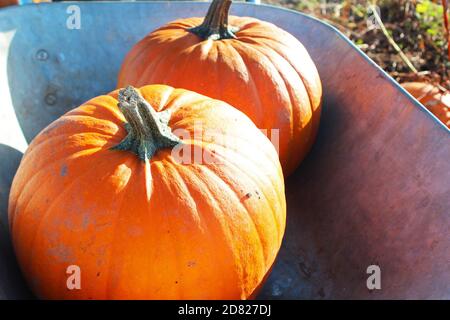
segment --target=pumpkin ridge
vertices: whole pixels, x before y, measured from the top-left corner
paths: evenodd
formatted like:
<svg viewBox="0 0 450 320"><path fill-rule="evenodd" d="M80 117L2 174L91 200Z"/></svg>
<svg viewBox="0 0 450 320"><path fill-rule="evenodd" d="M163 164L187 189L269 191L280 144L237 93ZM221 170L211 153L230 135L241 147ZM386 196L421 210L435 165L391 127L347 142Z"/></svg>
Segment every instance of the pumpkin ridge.
<svg viewBox="0 0 450 320"><path fill-rule="evenodd" d="M255 185L259 185L259 184L255 182L259 182L265 179L255 179L248 171L244 171L239 165L232 162L220 153L216 153L215 156L219 158L221 158L238 171L246 175ZM278 236L277 237L279 242L281 240L282 236L282 234L280 238L280 225L278 221L278 217L276 215L277 210L276 209L269 200L269 198L264 190L260 189L259 188L259 192L261 192L268 204L268 206L271 210L273 219L275 224ZM281 199L279 194L275 193L279 201L283 201L283 199ZM241 159L247 160L247 158L242 156L241 155ZM269 180L272 186L275 183L269 179ZM230 152L234 152L234 156L237 155L239 156L236 152L232 151ZM223 148L225 147L221 146L219 146ZM226 150L229 151L231 150Z"/></svg>
<svg viewBox="0 0 450 320"><path fill-rule="evenodd" d="M196 212L196 219L201 222L200 229L203 231L208 230L201 224L203 224L205 219L201 216L196 203L185 180L182 176L179 171L180 169L191 174L191 170L188 169L178 165L178 163L172 158L168 158L166 163L164 163L165 166L170 168L174 177L175 175L177 179L173 179L181 183L183 187L185 192L182 193L189 198L189 202L194 208Z"/></svg>
<svg viewBox="0 0 450 320"><path fill-rule="evenodd" d="M210 48L208 51L208 57L211 57L211 53L213 53L214 54L213 61L217 61L221 60L223 56L221 54L219 47L221 43L222 42L215 42L213 46L212 44ZM221 81L217 81L216 84L216 91L215 89L216 95L216 99L223 101L223 91L219 89L221 89ZM218 79L219 78L221 73L220 70L219 65L218 63L214 63L213 68L214 66L214 70L212 73L213 75L217 75Z"/></svg>
<svg viewBox="0 0 450 320"><path fill-rule="evenodd" d="M270 46L265 42L257 42L257 44L266 48L266 49L271 51L287 62L299 77L307 93L308 98L311 107L314 105L311 96L310 92L312 91L307 85L308 81L305 80L301 72L294 66L289 58L281 53L276 49L274 47ZM291 49L289 47L285 46L287 50ZM314 113L312 108L312 110L311 109L313 115ZM284 46L283 44L279 43L279 45L283 45ZM276 64L272 62L274 65ZM277 71L279 71L278 69L277 67Z"/></svg>
<svg viewBox="0 0 450 320"><path fill-rule="evenodd" d="M276 49L270 46L268 47L272 50L285 60L296 72L300 78L301 82L303 85L307 94L311 111L311 120L310 118L311 127L309 135L305 135L307 136L308 143L305 144L309 150L311 149L313 140L310 138L316 136L320 119L321 114L320 113L320 109L322 104L320 100L316 105L312 92L316 90L311 87L310 81L306 79L302 72L295 67L292 63L291 59L287 56L286 56L281 53ZM317 79L318 83L320 87L320 91L322 91L320 79ZM267 46L267 43L264 44Z"/></svg>
<svg viewBox="0 0 450 320"><path fill-rule="evenodd" d="M82 115L91 116L97 119L101 119L115 123L118 121L122 121L124 120L123 116L117 106L109 106L108 103L114 102L109 100L118 100L110 94L104 95L88 100L77 108L70 110L62 116L78 115Z"/></svg>
<svg viewBox="0 0 450 320"><path fill-rule="evenodd" d="M232 184L225 180L221 178L219 174L208 166L203 166L198 168L202 171L208 171L209 173L214 175L216 179L223 182L230 191L230 193L234 196L236 203L239 203L239 206L243 208L247 216L248 220L250 220L258 239L259 245L260 246L263 258L263 267L267 272L267 266L266 262L268 259L265 252L265 246L264 246L260 232L251 214L250 214L248 206L242 203L240 195L238 195L238 190L236 190ZM251 181L255 187L255 183L247 173L247 179ZM239 171L241 170L236 170Z"/></svg>
<svg viewBox="0 0 450 320"><path fill-rule="evenodd" d="M278 65L273 59L271 55L264 52L255 45L251 45L252 48L259 52L268 59L269 63L272 64L273 68L279 76L279 78L284 85L284 88L289 98L290 119L290 135L294 138L290 140L288 149L291 150L291 152L287 152L289 153L287 159L291 158L289 156L292 152L292 146L295 138L294 133L294 115L295 111L293 106L296 99L294 97L292 85L288 85L288 81L286 79L285 75L279 70ZM275 51L270 48L265 47L265 49L279 56L283 60L285 60L295 73L299 76L300 81L304 86L303 80L297 72L290 62L285 59ZM308 100L310 101L309 94L305 88L308 96ZM263 44L258 43L259 45L264 46Z"/></svg>
<svg viewBox="0 0 450 320"><path fill-rule="evenodd" d="M201 217L196 203L192 195L190 190L185 181L181 176L178 170L178 166L173 165L171 159L165 163L165 171L170 167L171 177L177 177L174 179L164 179L163 185L170 191L169 183L170 185L170 180L179 182L182 186L184 199L187 196L189 200L189 204L194 206L192 209L189 205L190 210L187 210L192 214L195 210L196 217L200 223L195 224L198 228L204 231L204 223L205 219ZM172 232L171 234L174 239L173 239L172 243L174 255L174 260L176 260L178 273L177 277L178 281L183 281L184 277L181 272L183 269L182 264L180 257L177 253L179 251L177 247L178 244L181 239L179 239L179 232ZM184 299L183 292L179 286L177 286L178 292L178 299ZM169 227L174 230L176 230L176 228ZM170 227L170 220L168 224ZM196 220L193 216L193 220Z"/></svg>
<svg viewBox="0 0 450 320"><path fill-rule="evenodd" d="M123 83L124 86L129 84L136 85L146 85L155 81L142 81L142 79L149 80L156 71L159 67L164 69L164 75L166 72L165 68L166 62L168 57L177 56L179 55L178 50L182 49L186 49L186 38L180 37L174 40L176 41L165 42L161 43L161 48L155 58L151 60L152 62L148 64L143 68L142 72L138 73L134 76L135 81L128 81L131 83ZM141 51L152 57L152 50L145 49ZM139 63L141 59L137 59ZM148 70L151 69L151 72Z"/></svg>
<svg viewBox="0 0 450 320"><path fill-rule="evenodd" d="M294 132L294 128L299 126L303 132L302 136L311 137L313 128L311 126L308 131L304 132L304 130L308 129L308 125L303 125L303 123L296 119L296 115L300 120L302 117L301 110L296 110L293 105L297 105L300 103L293 103L297 100L295 97L295 93L293 87L290 85L285 76L279 69L276 62L275 62L270 54L265 54L256 46L253 47L267 57L280 77L280 78L284 84L284 86L289 97L290 115L290 135L292 138L289 142L287 154L286 159L288 168L290 166L291 160L291 156L295 148L295 143L298 138L298 132ZM291 68L293 72L299 77L299 81L303 87L307 97L309 104L310 115L310 119L308 123L312 124L314 120L313 118L314 116L313 104L310 95L310 93L300 73L299 74L290 61L281 55L278 51L266 46L262 43L257 43L261 46L270 51L281 59L285 61Z"/></svg>
<svg viewBox="0 0 450 320"><path fill-rule="evenodd" d="M157 56L151 60L152 61L145 66L140 73L135 73L133 82L128 79L128 83L122 83L122 85L127 85L130 83L137 86L146 85L154 82L150 80L145 82L141 79L150 79L154 73L153 70L157 70L160 65L165 62L165 58L170 55L169 51L175 52L175 50L172 51L169 45L165 44L161 46L162 48ZM148 50L142 50L142 52L148 53ZM148 70L152 70L151 72Z"/></svg>
<svg viewBox="0 0 450 320"><path fill-rule="evenodd" d="M243 137L246 135L236 134L230 134L227 132L223 133L225 134L220 134L221 137L230 138L234 139L239 140L245 143L252 143L256 141L252 140L251 140L246 137ZM227 153L233 153L237 155L238 156L242 157L243 160L248 161L250 160L240 155L239 155L237 151L233 150L233 148L228 149L226 144L227 142L223 144L219 142L223 139L218 139L218 141L212 142L207 143L210 144L214 144L215 147L219 147L222 149L226 150ZM193 139L186 140L188 141L197 143L201 143L204 141L196 139L195 139L191 138ZM273 160L269 152L264 152L264 156L273 161ZM256 162L255 167L257 167L258 163L257 164Z"/></svg>
<svg viewBox="0 0 450 320"><path fill-rule="evenodd" d="M173 55L168 57L169 58L162 67L164 76L159 78L156 82L173 85L176 86L176 82L178 82L176 76L179 75L183 75L186 67L190 63L189 55L184 53L190 50L193 52L197 49L200 49L200 45L187 48L183 48L178 52L175 50L173 50ZM169 102L166 102L172 106L173 100L183 96L180 91L180 93L176 93L176 97L171 97ZM183 89L175 89L176 91L188 89L190 88L185 85L176 87L183 87ZM165 65L170 65L165 69L164 67ZM156 70L159 66L155 67L155 71ZM193 96L192 99L196 99ZM173 80L175 79L175 83Z"/></svg>
<svg viewBox="0 0 450 320"><path fill-rule="evenodd" d="M310 81L307 80L304 76L302 72L294 66L290 58L286 55L284 55L276 49L270 46L271 49L278 54L292 66L297 73L301 79L303 84L304 85L310 101L310 105L312 110L312 115L314 116L315 111L320 107L321 103L319 102L316 107L316 109L313 108L315 104L313 100L311 92L315 91L314 90L314 89L310 87ZM285 45L286 49L290 49L286 46ZM318 78L318 82L320 83L320 81ZM321 83L320 86L321 88Z"/></svg>
<svg viewBox="0 0 450 320"><path fill-rule="evenodd" d="M114 143L118 140L116 137L118 135L109 135L93 131L87 132L79 131L69 135L71 136L64 136L64 133L59 133L51 136L40 141L36 141L36 143L33 143L32 147L26 155L32 155L38 150L42 148L52 144L60 139L64 141L61 142L67 141L67 137L71 138L72 137L82 136L86 135L97 136L99 141L106 141L108 145L109 142ZM65 146L64 148L61 148L61 152L69 149ZM94 147L102 147L96 145ZM79 146L80 148L86 146Z"/></svg>
<svg viewBox="0 0 450 320"><path fill-rule="evenodd" d="M146 83L142 83L144 82L140 79L147 79L151 77L150 72L149 70L154 68L155 69L163 62L169 48L167 48L169 47L164 45L157 56L151 60L152 61L143 67L145 68L137 68L137 70L141 69L141 71L136 73L133 77L132 80L128 79L127 78L128 81L122 83L122 81L119 81L119 85L122 86L129 85L127 84L132 84L136 86L145 85L153 82L151 81L146 81ZM148 50L142 50L142 52L144 52L148 54ZM141 59L137 59L138 63Z"/></svg>
<svg viewBox="0 0 450 320"><path fill-rule="evenodd" d="M139 78L140 82L142 78L147 79L152 79L153 74L157 74L164 75L164 77L162 77L157 81L149 80L151 81L142 82L142 84L152 83L156 83L156 82L164 84L168 83L166 80L168 75L172 74L173 71L177 71L175 67L179 66L178 58L181 52L185 50L184 43L182 43L179 50L170 50L165 51L165 54L160 57L156 58L153 63L149 63L150 72L148 68L145 68L145 72L143 72ZM170 44L168 47L170 49ZM178 45L176 48L178 49Z"/></svg>
<svg viewBox="0 0 450 320"><path fill-rule="evenodd" d="M123 119L114 119L114 121L107 119L102 118L89 115L65 115L59 120L64 121L69 121L74 120L74 122L78 122L78 120L84 121L81 123L77 123L81 126L86 128L81 130L89 129L92 130L97 130L102 134L112 137L115 135L119 128L116 122L123 122ZM105 129L116 129L115 132L106 131ZM92 126L93 122L94 125L98 124L98 126Z"/></svg>
<svg viewBox="0 0 450 320"><path fill-rule="evenodd" d="M170 110L170 112L173 116L174 110L171 109L170 103L170 99L171 101L173 95L179 95L181 94L177 92L177 89L165 85L161 85L165 88L164 89L163 93L158 96L158 106L155 106L151 105L156 112L167 111L165 110ZM142 96L145 100L147 100L146 87L141 87L143 88L137 89L137 90Z"/></svg>
<svg viewBox="0 0 450 320"><path fill-rule="evenodd" d="M102 299L112 299L114 295L114 291L112 288L111 272L109 272L113 269L111 266L111 257L115 256L114 252L116 245L117 241L116 233L117 235L117 227L120 221L121 214L124 214L124 209L126 205L125 196L130 192L130 188L126 187L130 184L131 180L140 176L136 174L139 163L140 162L128 159L123 163L118 164L115 166L116 170L111 170L111 172L115 172L120 165L124 164L128 166L131 172L131 174L125 186L122 187L119 193L115 195L116 200L119 196L118 205L119 209L116 214L115 218L111 219L114 223L113 229L111 233L111 238L112 240L109 244L108 251L108 255L105 263L105 267L102 269L102 273L106 271L106 276L105 283L106 283L104 295L106 297Z"/></svg>
<svg viewBox="0 0 450 320"><path fill-rule="evenodd" d="M255 100L255 107L254 111L257 111L258 117L259 119L250 119L255 123L259 129L267 129L267 125L266 121L266 117L264 117L264 106L255 81L251 70L248 65L243 53L245 53L245 47L242 47L243 52L239 51L235 46L231 46L233 50L235 50L238 54L242 60L244 67L245 65L246 72L248 76L247 84L251 84L252 94ZM236 109L241 107L236 105ZM253 118L255 113L251 113Z"/></svg>
<svg viewBox="0 0 450 320"><path fill-rule="evenodd" d="M229 190L230 194L234 195L234 201L246 212L246 216L250 215L247 208L241 204L239 197L234 189L227 182L223 181L217 173L206 166L199 166L194 168L197 170L197 177L199 177L199 172L201 171L205 172L206 171L211 175L217 180L224 184ZM248 272L239 264L237 266L239 270L237 276L241 288L248 297L249 292L247 292L246 288L241 285L246 282L245 280ZM259 233L255 230L260 246L264 270L267 271L265 262L265 258L264 249L260 237ZM241 257L239 249L233 245L231 249L233 257L238 257L238 261L241 262ZM234 231L230 231L233 229L228 223L226 223L227 235L224 236L228 237L234 237ZM228 211L222 207L221 202L217 202L219 208L222 214ZM223 230L222 223L219 224ZM208 186L208 190L210 190Z"/></svg>
<svg viewBox="0 0 450 320"><path fill-rule="evenodd" d="M185 121L181 121L174 123L173 127L180 128L182 128L192 133L194 132L193 128L193 124L189 125L193 121L190 119L185 119ZM242 141L243 142L249 143L253 143L255 141L248 139L245 135L237 134L232 134L229 132L227 132L226 135L227 138L231 138ZM189 144L202 146L203 140L199 139L194 139L191 134L191 138L183 140L184 145L185 144ZM226 145L221 144L217 141L213 142L208 142L208 144L214 144L215 146L219 146L222 148L226 148ZM264 152L264 156L265 156L270 159L271 158L268 152L267 152L263 150L261 151ZM249 159L243 158L247 161ZM229 152L229 150L226 151ZM176 126L174 125L177 124Z"/></svg>
<svg viewBox="0 0 450 320"><path fill-rule="evenodd" d="M25 183L21 188L21 192L19 193L19 197L17 202L21 201L20 200L21 195L24 193L25 189L27 189L36 176L37 175L41 173L44 174L47 172L41 172L45 170L48 171L48 167L52 165L59 164L61 159L57 160L57 161L49 163L49 165L47 166L45 166L35 172L33 176L25 182ZM32 201L34 196L37 192L34 192L27 203L23 211L26 211L30 202ZM16 216L16 210L14 210L14 214L12 215ZM69 185L70 186L71 182ZM55 199L57 198L52 198Z"/></svg>
<svg viewBox="0 0 450 320"><path fill-rule="evenodd" d="M32 168L36 170L28 171L29 179L26 181L30 181L38 171L43 170L47 168L54 163L60 162L58 161L62 159L62 157L55 158L58 156L66 157L72 160L72 156L76 155L81 152L92 151L98 149L98 151L88 154L92 156L93 153L101 152L103 150L107 150L108 142L106 144L98 145L93 145L89 147L83 146L83 148L75 148L75 150L71 150L68 148L64 148L55 153L52 162L48 162L37 168ZM44 144L38 144L40 145L33 146L26 155L27 159L33 156L35 152L43 147L47 147L47 144L43 145ZM57 137L61 139L61 136ZM112 142L112 144L116 142ZM107 139L104 140L107 141Z"/></svg>
<svg viewBox="0 0 450 320"><path fill-rule="evenodd" d="M29 148L33 148L42 144L54 138L57 138L61 136L64 136L64 132L67 127L71 125L71 123L63 123L59 121L52 123L48 126L33 139L32 143L30 143ZM97 134L103 135L108 137L108 139L113 139L117 132L110 134L98 128L86 126L83 124L78 127L70 128L74 131L70 134L74 135L84 133L83 128L80 127L87 127L84 129L94 129L92 130L98 129L98 131L90 131L86 132L86 133ZM117 126L114 122L113 124L118 128L118 124Z"/></svg>
<svg viewBox="0 0 450 320"><path fill-rule="evenodd" d="M165 43L157 49L149 52L146 48L147 42L151 40L146 37L142 41L138 43L138 47L131 50L126 56L123 64L119 73L118 84L119 88L130 84L134 85L138 85L142 76L146 74L147 70L157 62L161 61L164 56L165 56L164 52L168 51L167 44ZM143 68L134 66L139 63L142 57L150 58L152 62L147 65ZM127 65L127 68L132 68L137 70L131 79L128 75L124 74L124 66ZM139 47L141 43L144 48L139 51ZM136 51L139 53L135 55L130 54Z"/></svg>
<svg viewBox="0 0 450 320"><path fill-rule="evenodd" d="M90 104L84 104L82 109L76 108L62 116L61 118L67 118L86 117L87 120L91 119L97 121L99 120L103 122L108 122L113 124L117 126L117 122L121 123L125 120L119 110L109 109L104 106L102 107L99 103L98 105ZM93 108L92 112L90 113L83 107L89 108Z"/></svg>
<svg viewBox="0 0 450 320"><path fill-rule="evenodd" d="M220 53L220 60L213 63L218 67L220 66L224 69L227 68L225 72L218 70L219 74L224 74L217 82L216 92L221 93L220 99L224 99L224 102L228 103L246 115L254 112L253 116L259 118L255 123L257 124L262 122L264 118L261 114L256 111L262 110L263 106L255 84L255 80L246 61L235 47L240 45L238 41L230 40L232 41L220 42L215 42L217 49ZM234 84L236 81L238 86L242 84L247 87L251 87L246 93L252 92L253 94L243 101L239 101L244 93L240 91L238 96L235 96L234 90L235 92ZM231 84L225 86L226 92L222 89L222 83ZM230 95L230 89L234 93ZM250 105L252 108L248 109Z"/></svg>
<svg viewBox="0 0 450 320"><path fill-rule="evenodd" d="M57 162L51 162L41 167L33 173L31 177L25 181L23 181L19 188L20 190L16 197L17 199L16 203L18 203L21 198L21 196L24 192L24 190L28 188L31 182L33 182L35 177L40 173L44 174L46 172L42 172L44 169L47 170L49 166L53 165L58 164L61 162L62 158L59 159L55 161ZM16 205L14 208L10 207L11 212L15 212L14 213L10 215L14 217L10 219L10 224L11 228L15 219L17 207ZM95 149L97 148L93 148L91 149ZM33 199L29 199L30 201Z"/></svg>
<svg viewBox="0 0 450 320"><path fill-rule="evenodd" d="M260 108L259 110L259 114L263 114L263 121L260 122L255 120L255 124L261 129L267 130L268 134L270 130L275 129L279 130L280 134L280 142L282 141L281 136L282 129L281 127L286 121L281 122L276 113L271 114L267 115L266 110L271 110L270 108L266 108L266 103L263 103L263 96L258 92L266 92L260 89L258 85L259 82L253 81L254 77L252 75L252 87L255 88L255 97L259 103L258 104ZM252 73L251 69L248 65L250 64L247 62L252 60L247 58L249 54L245 51L252 51L260 57L261 59L264 58L264 61L274 69L278 71L269 58L264 55L262 55L261 51L255 49L254 47L247 44L239 43L238 48L240 49L235 48L240 54L247 68L249 75L253 74ZM280 156L282 144L280 144L277 152ZM289 127L292 128L292 119L289 119ZM274 83L279 83L272 78L267 78ZM286 165L280 157L280 160L284 166ZM292 105L290 100L290 107L292 113ZM272 110L272 112L279 111L280 110ZM293 138L291 135L290 142ZM255 114L251 112L252 116Z"/></svg>
<svg viewBox="0 0 450 320"><path fill-rule="evenodd" d="M18 198L23 191L28 185L28 184L32 182L35 175L36 175L45 168L49 168L47 167L55 163L53 162L48 165L42 166L42 170L38 170L32 171L32 176L28 179L26 180L22 179L20 180L14 179L14 183L16 186L19 182L20 184L15 188L17 191L13 190L16 192L11 191L10 196L10 198ZM9 204L8 210L8 214L10 222L10 226L12 225L13 219L14 218L10 217L14 215L11 213L16 211L16 205L18 201L15 201L17 202L10 205ZM61 158L59 158L56 163L60 163Z"/></svg>
<svg viewBox="0 0 450 320"><path fill-rule="evenodd" d="M196 228L201 232L208 235L208 238L213 239L210 227L207 223L207 219L198 208L200 206L195 202L200 200L198 199L194 201L193 191L186 183L185 179L181 178L180 170L187 172L191 180L193 176L195 176L193 171L183 166L178 166L176 162L172 158L168 158L163 164L159 165L162 167L161 171L166 171L171 173L163 176L158 180L160 185L164 187L169 193L173 193L173 181L176 181L182 185L184 197L189 197L189 205L186 206L191 210L195 210L195 213L201 224L196 224ZM177 261L178 266L183 266L176 252L180 251L175 247L180 241L180 232L178 228L171 228L171 230L175 230L178 232L171 232L171 242L173 249L174 255ZM178 295L177 299L183 299L185 291L178 287ZM183 283L184 276L183 278L179 272L177 279ZM208 200L214 201L214 197L210 194ZM170 226L170 222L167 218L167 225ZM190 216L191 219L195 220L191 214ZM178 270L182 270L184 269L179 267ZM192 208L192 203L196 208ZM172 235L176 233L176 237Z"/></svg>
<svg viewBox="0 0 450 320"><path fill-rule="evenodd" d="M107 271L106 277L105 284L106 282L105 291L105 299L108 300L112 299L114 293L112 287L111 271L113 268L111 265L111 257L115 256L115 249L117 241L117 226L120 221L121 214L123 214L123 209L126 204L125 199L126 193L131 191L125 185L120 192L121 199L120 200L119 209L117 212L115 219L113 219L114 225L111 235L112 240L108 249L108 255L107 262L105 262L105 266L109 266L103 269ZM135 161L126 161L130 168L132 173L126 185L130 184L130 180L137 176L133 173L136 172L137 162Z"/></svg>
<svg viewBox="0 0 450 320"><path fill-rule="evenodd" d="M170 125L175 128L179 128L176 124L183 122L183 119L192 119L184 117L182 120L177 113L178 110L180 110L180 106L188 104L192 109L197 105L201 104L205 104L212 99L203 95L199 94L192 95L188 95L188 98L184 97L188 94L184 93L189 91L178 92L176 96L171 98L167 103L167 108L173 110L173 116L172 114ZM203 107L206 109L207 107ZM179 120L175 120L179 118Z"/></svg>
<svg viewBox="0 0 450 320"><path fill-rule="evenodd" d="M200 59L204 59L205 55L207 57L210 55L211 47L206 50L204 44L199 43L194 46L189 47L182 50L173 56L175 57L174 61L168 60L172 62L168 70L163 70L164 77L164 81L159 81L180 87L186 89L191 90L199 94L204 95L205 93L194 85L189 84L184 81L183 77L185 70L192 66L192 56L194 55ZM192 77L195 78L199 78L204 76L199 73ZM161 75L158 79L158 81L162 79ZM152 71L153 74L156 73Z"/></svg>
<svg viewBox="0 0 450 320"><path fill-rule="evenodd" d="M34 229L33 235L30 245L30 250L26 265L31 266L31 270L35 269L34 267L33 260L36 248L35 244L40 233L44 221L49 217L52 210L59 200L71 190L71 187L75 186L81 179L89 175L93 171L99 167L93 165L81 174L74 177L72 181L67 184L64 190L56 195L41 216L37 225ZM36 194L40 194L38 189L30 198L26 206L22 211L25 213L33 198L34 199ZM107 162L106 159L102 162ZM16 231L11 233L18 232ZM44 188L40 189L43 190Z"/></svg>
<svg viewBox="0 0 450 320"><path fill-rule="evenodd" d="M195 184L199 190L193 190L188 187L189 192L191 195L200 194L204 194L205 196L200 197L197 201L203 200L200 203L207 207L209 206L209 202L213 203L214 207L222 216L224 213L223 208L219 204L210 188L210 186L199 176L197 171L186 168L183 166L178 166L178 169L185 172L189 171L190 179L195 180ZM210 214L210 219L206 219L203 215L202 220L205 225L205 229L210 239L209 243L214 242L218 241L214 239L216 235L213 236L212 229L218 229L221 233L221 239L226 239L227 236L223 227L221 219L219 219L218 214ZM227 245L226 241L221 240L220 244L228 250L227 254L233 257L235 256L234 249ZM233 264L234 268L232 272L237 281L240 281L239 273L236 272L237 268L236 264ZM171 158L172 164L177 165ZM213 220L213 223L208 223L209 220ZM215 252L216 257L218 252ZM198 207L203 205L197 205ZM216 258L215 262L216 260L220 258Z"/></svg>
<svg viewBox="0 0 450 320"><path fill-rule="evenodd" d="M260 233L257 227L255 222L252 218L250 213L248 207L241 202L241 198L237 191L231 183L222 179L220 175L214 170L213 170L208 166L200 166L196 169L203 172L207 171L214 176L214 178L222 182L229 189L230 193L234 196L236 203L239 203L239 207L243 208L246 213L246 215L251 221L255 230L260 245L263 258L263 266L266 271L266 262L267 258L265 255L263 242L262 242ZM255 184L255 182L246 174L248 180L249 180ZM241 170L236 170L239 171Z"/></svg>
<svg viewBox="0 0 450 320"><path fill-rule="evenodd" d="M165 75L158 79L161 83L169 84L173 84L172 81L168 81L168 79L173 78L174 75L183 75L183 70L186 66L186 64L191 64L190 58L189 53L190 55L195 49L201 50L201 44L197 44L189 47L184 47L177 52L177 50L173 50L173 54L166 56L164 60L165 60L163 66L159 65L154 68L152 73L160 72L157 74L161 74ZM162 68L163 70L161 71L157 68ZM184 89L188 89L185 86ZM187 51L189 54L186 54Z"/></svg>
<svg viewBox="0 0 450 320"><path fill-rule="evenodd" d="M226 145L226 140L225 142L224 140L225 144L222 144L217 141L213 143L215 147L219 147L222 149L226 150L226 152L230 152L233 153L242 158L246 161L248 161L248 158L244 157L237 152L233 150L228 149ZM232 138L238 140L239 140L245 143L253 143L254 141L255 140L250 140L243 136L238 134L231 134L227 133L226 136L228 139ZM264 152L264 156L265 156L272 161L273 161L270 156L268 152ZM200 140L192 139L188 141L199 142L203 142Z"/></svg>

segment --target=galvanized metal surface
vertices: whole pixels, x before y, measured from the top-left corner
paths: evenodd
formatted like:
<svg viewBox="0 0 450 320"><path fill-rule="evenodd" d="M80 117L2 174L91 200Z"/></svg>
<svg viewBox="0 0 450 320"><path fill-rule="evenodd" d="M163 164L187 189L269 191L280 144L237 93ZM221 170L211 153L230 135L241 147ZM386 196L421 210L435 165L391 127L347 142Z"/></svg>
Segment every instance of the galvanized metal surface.
<svg viewBox="0 0 450 320"><path fill-rule="evenodd" d="M317 65L323 82L324 96L323 118L317 142L310 155L293 176L287 180L288 224L284 243L273 271L261 293L262 298L450 298L450 132L337 31L328 25L298 13L272 7L237 3L232 6L232 14L252 16L273 22L298 37L308 49ZM119 66L126 52L139 39L156 27L176 18L204 15L208 3L167 2L91 3L56 3L7 8L0 11L0 210L0 298L20 298L29 296L17 272L7 234L7 199L11 181L27 143L45 126L65 112L94 96L114 90ZM369 291L366 286L366 268L372 264L380 265L382 272L382 290ZM81 30L66 28L67 7L74 4L81 8Z"/></svg>

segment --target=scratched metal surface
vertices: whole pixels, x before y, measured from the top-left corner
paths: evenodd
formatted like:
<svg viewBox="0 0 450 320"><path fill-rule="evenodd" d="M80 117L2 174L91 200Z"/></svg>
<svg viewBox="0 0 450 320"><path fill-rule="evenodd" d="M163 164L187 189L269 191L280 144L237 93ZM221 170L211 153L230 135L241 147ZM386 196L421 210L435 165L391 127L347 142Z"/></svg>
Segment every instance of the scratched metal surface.
<svg viewBox="0 0 450 320"><path fill-rule="evenodd" d="M324 92L323 118L317 142L310 155L293 176L287 180L288 222L284 243L272 273L260 294L260 298L290 299L353 298L360 299L383 298L450 298L450 132L336 30L328 25L298 13L268 6L237 3L232 5L231 14L252 16L273 22L298 37L308 49L317 65L323 82ZM72 3L58 3L12 7L0 10L0 210L0 298L25 298L30 296L18 273L10 246L7 228L7 199L11 181L27 143L46 125L68 110L92 97L112 90L115 86L117 72L124 55L135 42L156 27L176 18L204 15L207 3L172 2L94 3L76 3L81 9L81 30L66 29L67 7ZM382 272L382 290L371 292L366 288L366 267L372 264L380 265Z"/></svg>

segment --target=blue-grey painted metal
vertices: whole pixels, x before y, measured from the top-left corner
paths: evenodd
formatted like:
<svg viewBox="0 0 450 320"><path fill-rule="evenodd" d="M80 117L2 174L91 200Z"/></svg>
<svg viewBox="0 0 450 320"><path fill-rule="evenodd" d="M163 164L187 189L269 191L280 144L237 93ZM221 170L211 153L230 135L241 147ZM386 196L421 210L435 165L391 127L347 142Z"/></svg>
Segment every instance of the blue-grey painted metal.
<svg viewBox="0 0 450 320"><path fill-rule="evenodd" d="M232 14L251 16L270 21L290 32L304 43L318 67L324 87L323 117L317 142L310 155L293 176L287 179L288 225L282 249L272 274L259 297L266 298L450 298L449 230L450 190L450 132L339 32L327 24L299 13L268 6L237 3L232 6ZM27 290L21 283L9 244L6 213L9 187L22 153L31 139L45 126L65 112L94 96L111 91L115 87L117 72L124 56L134 43L151 30L173 19L204 15L208 3L170 2L92 3L74 2L12 7L0 10L0 179L1 242L0 251L0 298L14 298L27 297ZM380 265L382 272L382 289L369 292L366 286L366 268L372 264ZM69 29L66 24L71 4L81 8L81 29Z"/></svg>

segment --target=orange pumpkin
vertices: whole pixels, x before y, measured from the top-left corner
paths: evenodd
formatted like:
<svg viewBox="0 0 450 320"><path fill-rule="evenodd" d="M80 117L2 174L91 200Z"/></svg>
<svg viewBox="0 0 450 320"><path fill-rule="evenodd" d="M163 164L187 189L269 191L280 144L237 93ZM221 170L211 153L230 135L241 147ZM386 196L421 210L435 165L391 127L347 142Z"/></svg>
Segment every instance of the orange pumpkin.
<svg viewBox="0 0 450 320"><path fill-rule="evenodd" d="M408 82L401 85L421 103L429 110L438 118L450 129L450 96L449 92L443 92L437 87L433 85L428 83L418 82Z"/></svg>
<svg viewBox="0 0 450 320"><path fill-rule="evenodd" d="M44 129L32 142L24 156L12 185L9 204L10 227L16 253L24 274L35 293L41 298L74 299L244 299L251 296L267 274L279 250L284 232L286 208L282 172L276 152L270 142L245 115L225 103L188 91L161 85L152 85L136 90L131 87L95 98L67 113ZM81 289L68 290L67 283L74 274L65 274L70 265L78 266L81 273ZM175 134L180 130L186 134L181 140Z"/></svg>
<svg viewBox="0 0 450 320"><path fill-rule="evenodd" d="M306 49L294 36L272 24L254 18L230 16L228 26L228 11L232 0L214 0L203 22L201 18L191 18L174 21L152 32L133 47L126 57L121 68L118 79L118 86L123 87L129 85L140 86L148 84L159 83L187 89L227 102L245 113L261 129L267 130L269 136L277 148L284 173L288 175L293 172L312 146L319 125L322 90L318 72Z"/></svg>

